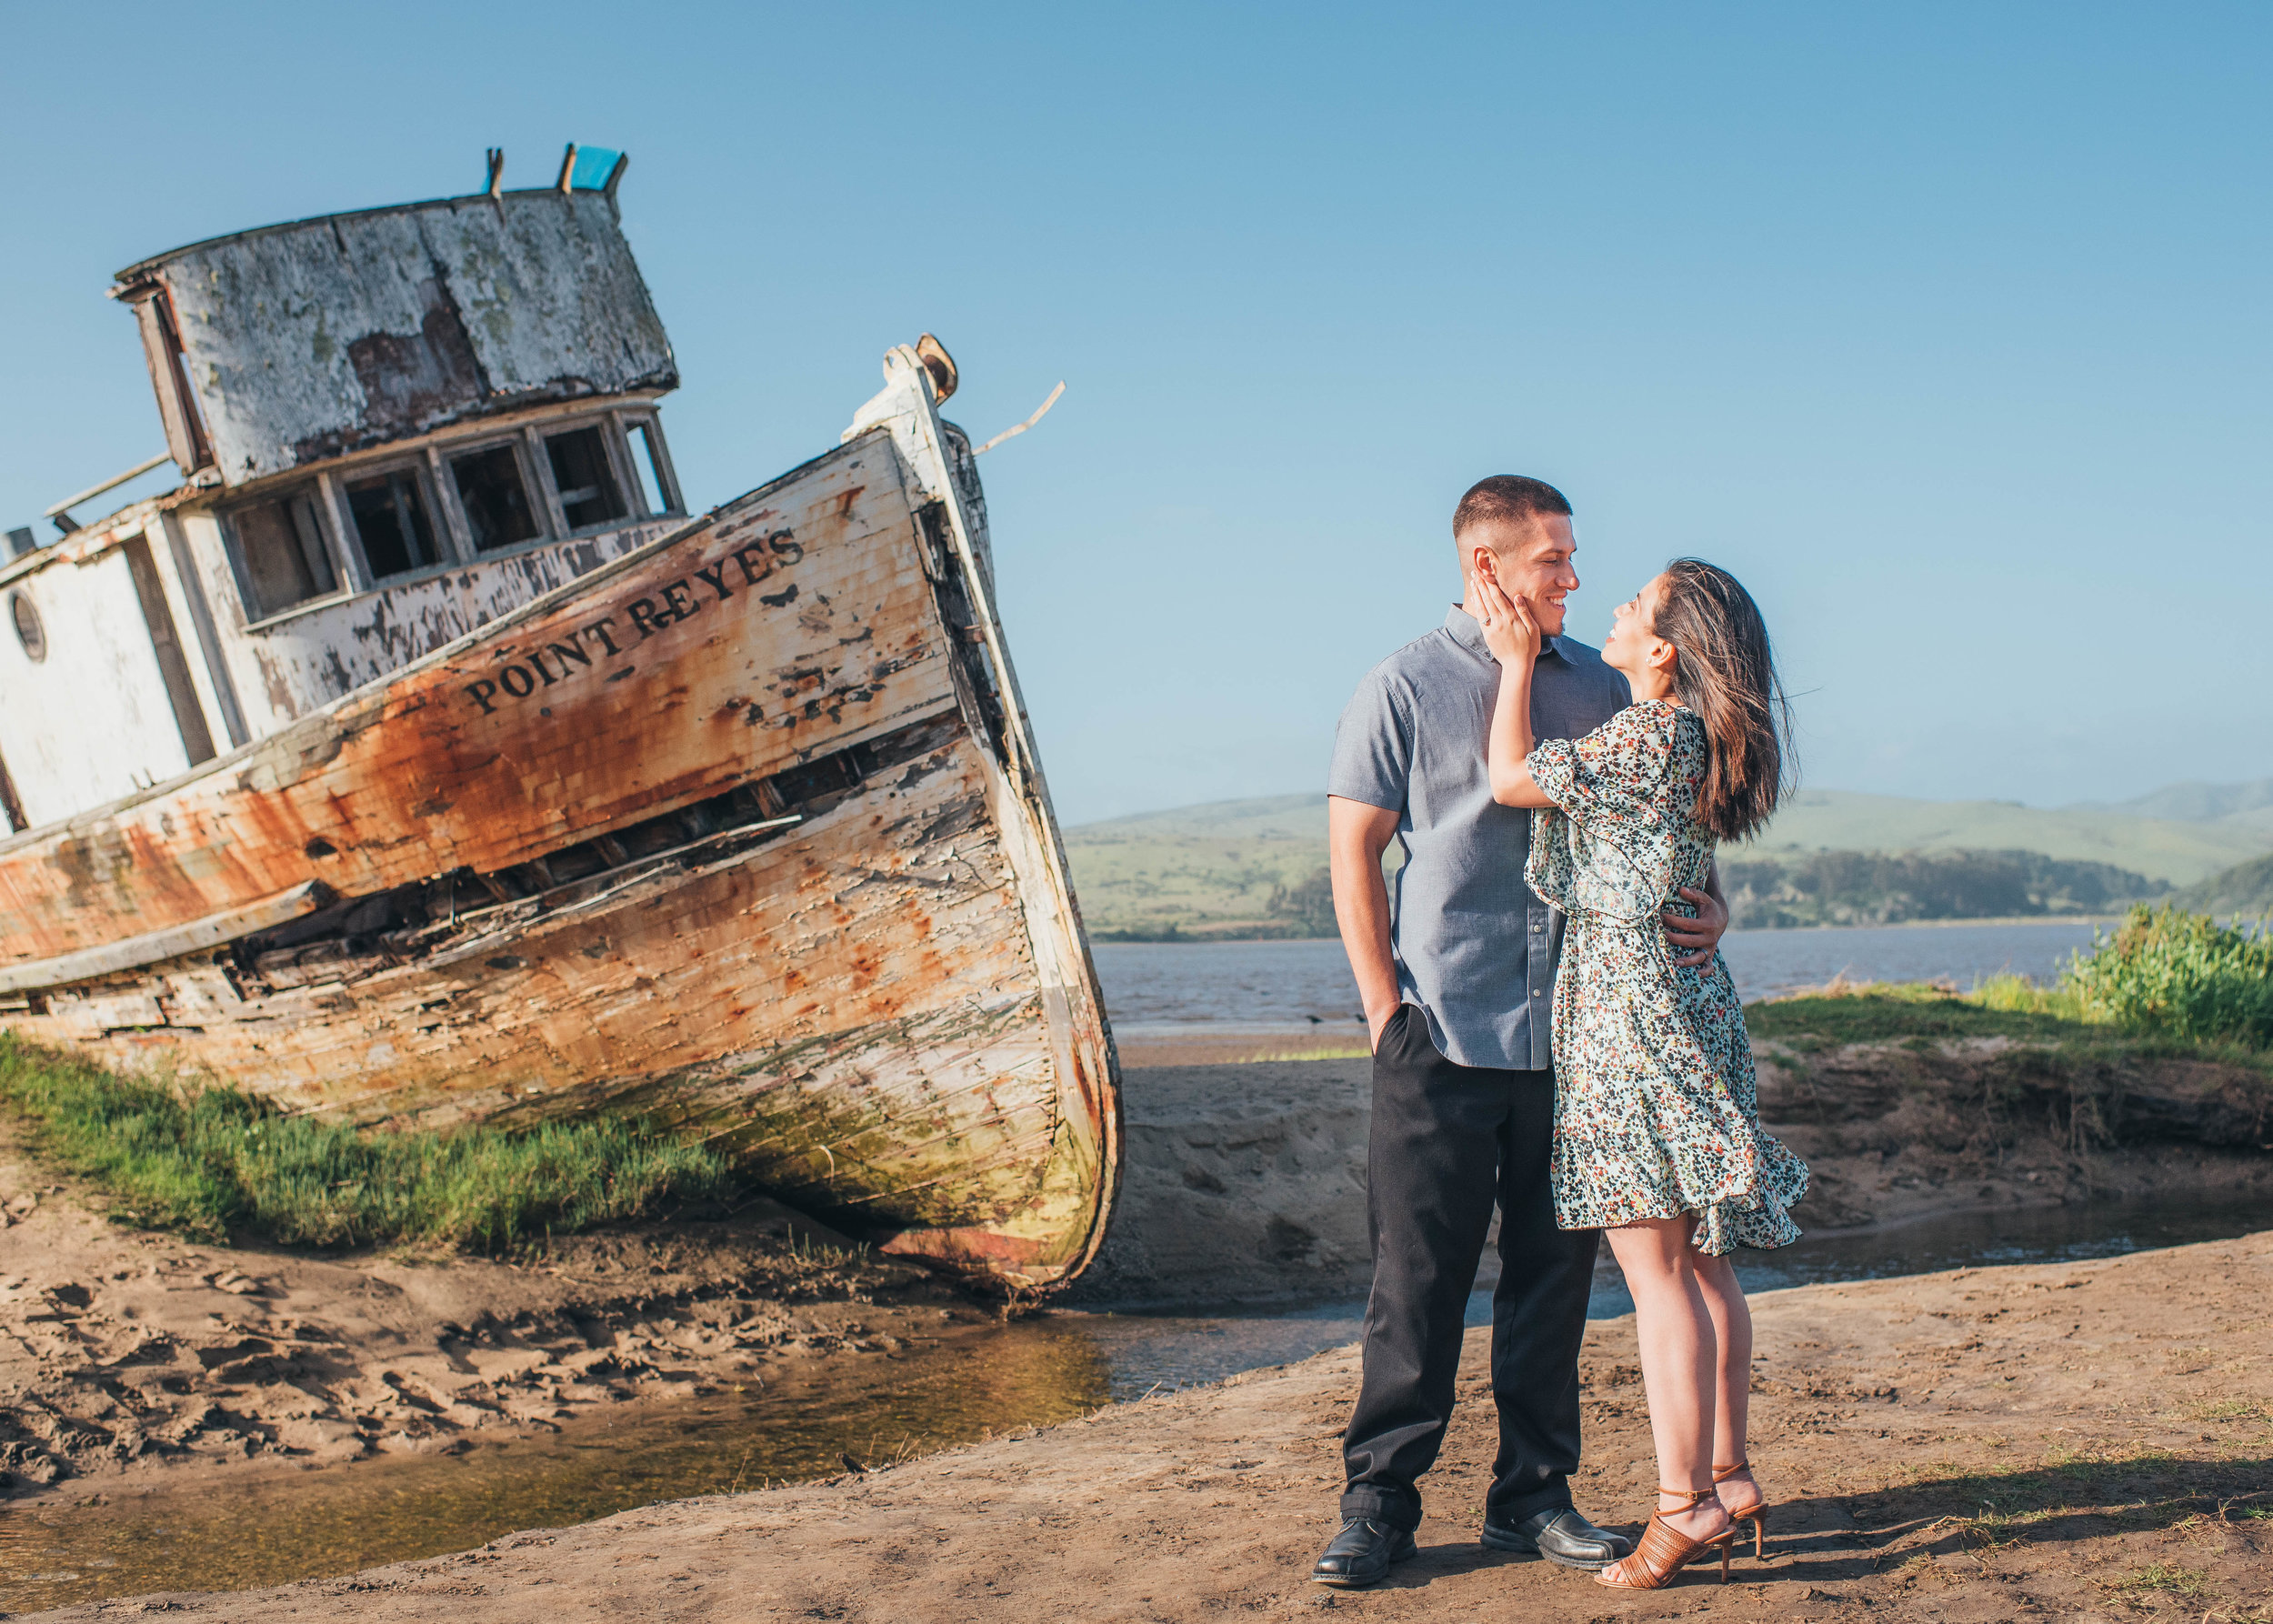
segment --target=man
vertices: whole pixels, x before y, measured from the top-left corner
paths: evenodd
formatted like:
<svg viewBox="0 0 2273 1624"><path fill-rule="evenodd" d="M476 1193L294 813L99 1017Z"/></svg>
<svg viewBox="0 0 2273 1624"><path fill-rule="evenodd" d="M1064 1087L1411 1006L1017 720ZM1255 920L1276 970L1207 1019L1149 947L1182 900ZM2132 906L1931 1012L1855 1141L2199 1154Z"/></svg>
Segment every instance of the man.
<svg viewBox="0 0 2273 1624"><path fill-rule="evenodd" d="M1577 1369L1598 1232L1558 1229L1549 1188L1554 1088L1550 1040L1552 991L1564 921L1524 886L1530 814L1496 804L1487 781L1485 746L1499 675L1473 613L1479 577L1527 600L1544 637L1534 674L1533 727L1538 738L1583 737L1630 702L1625 679L1564 632L1566 596L1577 588L1570 504L1550 485L1505 475L1482 480L1463 496L1452 522L1467 593L1442 626L1385 659L1363 681L1339 725L1329 783L1330 865L1337 920L1364 1003L1375 1053L1367 1204L1376 1271L1366 1319L1361 1390L1345 1439L1344 1525L1313 1569L1315 1581L1343 1588L1369 1586L1414 1552L1422 1504L1416 1482L1436 1459L1451 1410L1465 1314L1496 1200L1502 1214L1490 1370L1501 1435L1481 1538L1492 1548L1593 1570L1631 1549L1575 1510L1567 1480L1580 1453ZM1708 962L1728 918L1714 877L1705 893L1685 890L1698 917L1665 916L1683 963ZM1393 836L1406 851L1393 910L1380 861Z"/></svg>

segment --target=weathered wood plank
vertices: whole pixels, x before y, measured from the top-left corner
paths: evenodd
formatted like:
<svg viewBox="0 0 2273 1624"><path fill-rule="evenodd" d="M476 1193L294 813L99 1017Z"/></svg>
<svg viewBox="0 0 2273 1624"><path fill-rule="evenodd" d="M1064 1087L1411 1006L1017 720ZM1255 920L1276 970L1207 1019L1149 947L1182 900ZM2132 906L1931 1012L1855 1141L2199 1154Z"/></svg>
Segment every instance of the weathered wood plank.
<svg viewBox="0 0 2273 1624"><path fill-rule="evenodd" d="M317 910L328 898L328 889L317 881L306 881L275 897L198 920L52 958L0 967L0 994L66 985L136 968L234 941Z"/></svg>

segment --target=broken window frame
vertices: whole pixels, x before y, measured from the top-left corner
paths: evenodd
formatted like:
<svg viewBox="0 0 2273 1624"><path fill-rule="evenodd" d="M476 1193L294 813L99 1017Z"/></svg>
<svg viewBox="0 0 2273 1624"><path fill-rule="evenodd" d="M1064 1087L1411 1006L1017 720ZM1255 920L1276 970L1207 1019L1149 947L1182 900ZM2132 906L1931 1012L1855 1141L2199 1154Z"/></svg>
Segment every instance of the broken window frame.
<svg viewBox="0 0 2273 1624"><path fill-rule="evenodd" d="M536 466L525 436L517 433L446 442L435 446L440 478L448 479L450 501L463 525L462 549L466 563L476 563L509 556L526 549L541 546L557 539L545 476ZM486 550L481 546L457 480L456 461L501 449L511 450L536 530L535 536Z"/></svg>
<svg viewBox="0 0 2273 1624"><path fill-rule="evenodd" d="M459 567L457 543L426 459L423 456L366 464L338 470L335 475L337 495L337 517L355 553L358 577L366 591L394 586ZM354 516L352 487L398 476L406 476L416 488L426 523L428 547L435 556L400 570L381 574L375 566Z"/></svg>
<svg viewBox="0 0 2273 1624"><path fill-rule="evenodd" d="M686 511L657 413L652 410L619 410L612 414L626 467L631 475L630 488L638 495L642 518L682 517ZM639 475L640 450L634 439L635 431L645 431L652 455L649 463L664 505L661 508L646 508L646 482Z"/></svg>
<svg viewBox="0 0 2273 1624"><path fill-rule="evenodd" d="M246 630L258 630L355 595L357 575L345 557L330 504L318 481L307 481L267 492L251 500L232 505L218 514L227 559ZM264 609L246 553L240 516L258 506L286 504L303 497L307 502L333 580L331 588L276 609Z"/></svg>
<svg viewBox="0 0 2273 1624"><path fill-rule="evenodd" d="M630 452L613 413L542 422L532 426L535 458L540 463L550 510L560 517L561 538L598 535L639 522L642 516L636 510L644 505L629 461ZM623 510L620 516L581 526L575 525L566 515L567 503L556 476L550 449L551 440L587 429L596 430L610 476L616 481L617 499Z"/></svg>

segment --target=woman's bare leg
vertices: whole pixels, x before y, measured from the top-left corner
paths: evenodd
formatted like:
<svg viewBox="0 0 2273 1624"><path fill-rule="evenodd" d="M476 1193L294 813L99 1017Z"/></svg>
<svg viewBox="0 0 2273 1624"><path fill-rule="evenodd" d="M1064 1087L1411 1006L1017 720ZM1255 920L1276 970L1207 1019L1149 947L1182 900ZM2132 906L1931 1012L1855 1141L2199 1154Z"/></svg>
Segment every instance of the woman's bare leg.
<svg viewBox="0 0 2273 1624"><path fill-rule="evenodd" d="M1635 1301L1642 1370L1658 1463L1658 1484L1667 1489L1710 1490L1716 1426L1719 1339L1696 1267L1701 1257L1691 1245L1692 1217L1673 1219L1652 1220L1605 1230ZM1694 1540L1714 1537L1730 1525L1717 1498L1692 1502L1684 1498L1660 1496L1658 1514L1674 1530Z"/></svg>
<svg viewBox="0 0 2273 1624"><path fill-rule="evenodd" d="M1728 1258L1698 1255L1693 1268L1715 1330L1717 1350L1712 1461L1719 1466L1748 1462L1747 1443L1749 1369L1754 1344L1748 1304ZM1759 1499L1757 1486L1747 1474L1740 1474L1719 1486L1724 1505L1731 1501L1749 1507Z"/></svg>

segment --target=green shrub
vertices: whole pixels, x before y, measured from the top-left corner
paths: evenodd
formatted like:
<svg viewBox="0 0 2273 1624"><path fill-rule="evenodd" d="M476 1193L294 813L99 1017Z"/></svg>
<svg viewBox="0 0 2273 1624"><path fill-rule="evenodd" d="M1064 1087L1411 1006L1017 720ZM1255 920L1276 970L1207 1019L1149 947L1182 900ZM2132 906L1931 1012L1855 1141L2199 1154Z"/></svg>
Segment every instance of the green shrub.
<svg viewBox="0 0 2273 1624"><path fill-rule="evenodd" d="M283 1113L250 1095L217 1086L191 1093L134 1078L0 1034L0 1098L23 1118L34 1148L110 1193L121 1220L218 1240L240 1227L291 1245L509 1248L548 1231L569 1231L650 1214L667 1199L722 1195L730 1186L728 1165L707 1148L680 1143L643 1123L609 1118L544 1125L524 1133L475 1128L441 1132L365 1130Z"/></svg>
<svg viewBox="0 0 2273 1624"><path fill-rule="evenodd" d="M2262 928L2219 925L2209 917L2168 906L2155 909L2135 907L2112 934L2095 933L2093 952L2077 957L2063 978L2062 990L2075 997L2088 1018L2107 1020L2136 1031L2153 1032L2197 1041L2227 1041L2261 1049L2273 1046L2273 937Z"/></svg>

